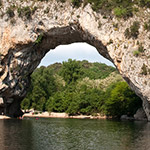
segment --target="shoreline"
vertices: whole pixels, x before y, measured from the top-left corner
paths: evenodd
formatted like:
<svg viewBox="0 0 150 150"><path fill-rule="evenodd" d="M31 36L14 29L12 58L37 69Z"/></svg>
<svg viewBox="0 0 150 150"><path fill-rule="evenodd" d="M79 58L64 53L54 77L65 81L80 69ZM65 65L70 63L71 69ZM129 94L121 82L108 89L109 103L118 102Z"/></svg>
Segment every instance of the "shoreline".
<svg viewBox="0 0 150 150"><path fill-rule="evenodd" d="M97 116L87 115L80 115L70 116L66 113L57 113L53 112L49 113L48 112L45 112L36 114L30 113L25 113L22 117L22 118L26 117L37 118L35 117L40 118L68 118L83 119L107 119L107 117L105 116L101 116L99 113Z"/></svg>
<svg viewBox="0 0 150 150"><path fill-rule="evenodd" d="M23 113L25 114L21 117L17 117L17 119L30 118L37 118L35 119L42 118L62 118L77 119L105 119L103 120L109 119L113 119L112 117L108 117L104 115L103 116L98 113L96 113L98 114L94 116L90 115L69 115L66 113L50 112L52 113L46 112L36 112L32 111L28 113ZM147 121L147 119L145 118L139 118L129 117L126 115L121 115L123 116L119 119L122 120L138 121ZM0 120L11 119L15 119L10 117L9 116L1 115L0 115Z"/></svg>

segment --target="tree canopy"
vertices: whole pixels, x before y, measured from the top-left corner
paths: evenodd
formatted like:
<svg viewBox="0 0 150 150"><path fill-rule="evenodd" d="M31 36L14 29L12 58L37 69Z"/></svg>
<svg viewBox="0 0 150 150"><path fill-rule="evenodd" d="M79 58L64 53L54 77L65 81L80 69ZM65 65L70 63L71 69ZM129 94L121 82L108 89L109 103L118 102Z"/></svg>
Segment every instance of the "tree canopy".
<svg viewBox="0 0 150 150"><path fill-rule="evenodd" d="M42 111L57 112L66 112L71 115L85 114L88 115L92 114L93 115L100 113L108 116L119 117L124 114L132 116L141 105L141 99L137 96L135 94L129 87L127 83L123 81L123 80L118 74L115 68L99 63L90 63L87 61L78 61L69 59L67 62L63 62L62 64L58 63L51 65L47 67L43 67L37 68L31 76L31 86L25 99L21 102L22 109L28 109L32 108L36 110Z"/></svg>

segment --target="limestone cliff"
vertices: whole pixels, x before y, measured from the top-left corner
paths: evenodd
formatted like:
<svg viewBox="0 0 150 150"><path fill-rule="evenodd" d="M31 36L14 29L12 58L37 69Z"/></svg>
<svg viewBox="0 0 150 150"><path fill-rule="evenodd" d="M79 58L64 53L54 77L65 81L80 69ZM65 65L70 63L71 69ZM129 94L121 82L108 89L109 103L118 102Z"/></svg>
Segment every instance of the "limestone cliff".
<svg viewBox="0 0 150 150"><path fill-rule="evenodd" d="M38 65L46 53L51 49L53 49L57 46L63 44L69 44L75 42L86 42L97 48L98 52L106 58L113 62L118 69L120 73L130 86L143 100L143 107L148 118L150 121L150 79L149 81L150 73L150 33L143 29L144 23L150 14L150 9L142 9L133 16L126 20L122 19L119 19L112 15L105 16L100 12L96 12L92 10L90 4L82 5L78 8L74 7L69 1L63 3L58 1L37 1L3 0L0 12L0 90L0 100L1 110L7 115L13 116L15 117L21 115L20 107L20 103L26 94L27 89L30 84L30 75ZM127 38L126 34L126 29L131 27L134 21L139 21L138 36L135 38Z"/></svg>

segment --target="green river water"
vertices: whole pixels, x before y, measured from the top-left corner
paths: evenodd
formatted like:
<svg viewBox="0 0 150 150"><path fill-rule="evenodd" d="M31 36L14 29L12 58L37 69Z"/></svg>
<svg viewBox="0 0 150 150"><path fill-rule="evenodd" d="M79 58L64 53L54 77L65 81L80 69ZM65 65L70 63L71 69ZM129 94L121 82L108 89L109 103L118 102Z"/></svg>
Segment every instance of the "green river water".
<svg viewBox="0 0 150 150"><path fill-rule="evenodd" d="M138 121L134 122L124 121L100 120L80 119L64 119L44 118L40 118L36 120L35 118L26 118L22 120L10 119L12 120L0 120L0 150L150 150L150 123L146 122Z"/></svg>

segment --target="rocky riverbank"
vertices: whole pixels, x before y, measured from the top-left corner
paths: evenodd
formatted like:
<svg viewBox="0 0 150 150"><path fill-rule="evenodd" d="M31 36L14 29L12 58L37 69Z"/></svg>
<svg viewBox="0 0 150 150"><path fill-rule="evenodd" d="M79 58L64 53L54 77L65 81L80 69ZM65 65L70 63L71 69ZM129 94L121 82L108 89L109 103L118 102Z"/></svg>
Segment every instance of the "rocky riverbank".
<svg viewBox="0 0 150 150"><path fill-rule="evenodd" d="M106 119L107 117L106 116L102 116L99 114L95 115L97 116L87 115L79 115L71 116L66 113L59 113L53 112L49 113L49 112L36 113L30 112L31 113L26 113L23 115L23 119L25 117L35 117L50 118L70 118L85 119Z"/></svg>

